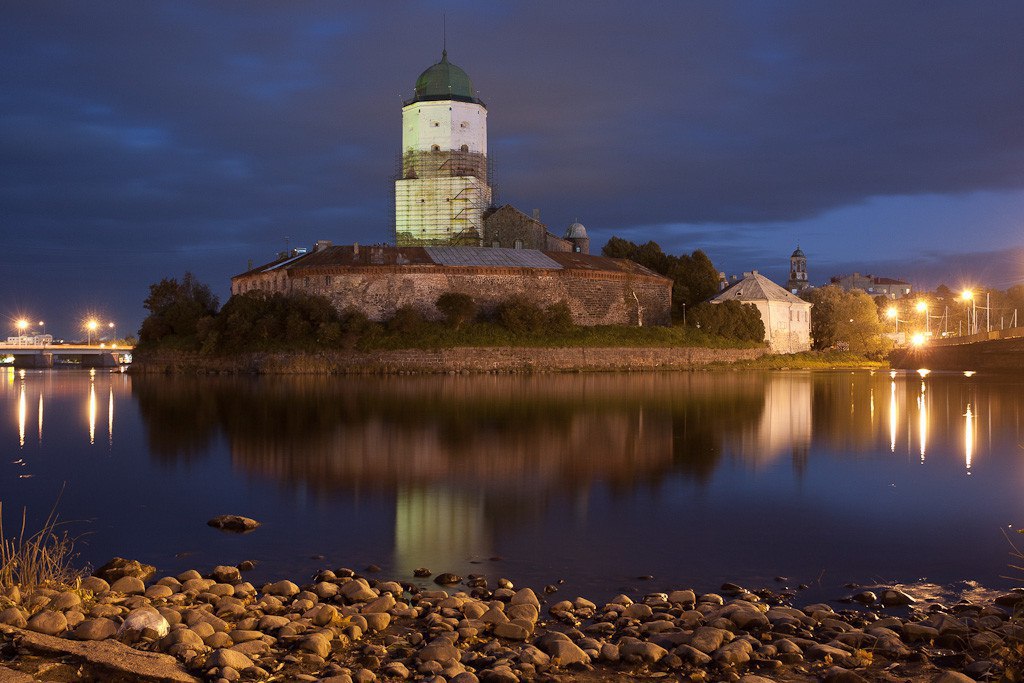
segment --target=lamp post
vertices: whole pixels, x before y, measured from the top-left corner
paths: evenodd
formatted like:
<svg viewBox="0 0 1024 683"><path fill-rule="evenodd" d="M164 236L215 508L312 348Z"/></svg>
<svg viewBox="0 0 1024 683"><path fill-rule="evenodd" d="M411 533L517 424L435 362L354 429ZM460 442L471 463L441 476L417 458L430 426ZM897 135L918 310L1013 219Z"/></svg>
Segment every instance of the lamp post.
<svg viewBox="0 0 1024 683"><path fill-rule="evenodd" d="M928 311L928 306L927 302L923 300L919 300L916 305L916 310L919 312L923 312L926 320L926 335L930 337L930 317Z"/></svg>
<svg viewBox="0 0 1024 683"><path fill-rule="evenodd" d="M115 326L115 322L110 322L108 326L111 332L111 341L114 341L116 336Z"/></svg>
<svg viewBox="0 0 1024 683"><path fill-rule="evenodd" d="M24 337L26 328L28 327L28 321L24 319L20 319L16 321L16 328L18 329L19 337Z"/></svg>
<svg viewBox="0 0 1024 683"><path fill-rule="evenodd" d="M971 302L971 312L968 318L968 336L973 335L976 331L976 314L974 294L971 290L965 290L960 297L966 302Z"/></svg>
<svg viewBox="0 0 1024 683"><path fill-rule="evenodd" d="M898 326L899 322L898 317L898 311L895 306L890 306L886 311L886 316L893 320L895 325L894 332L898 335Z"/></svg>
<svg viewBox="0 0 1024 683"><path fill-rule="evenodd" d="M88 333L87 332L88 345L92 345L92 333L97 330L98 325L97 320L92 319L86 322L86 326Z"/></svg>

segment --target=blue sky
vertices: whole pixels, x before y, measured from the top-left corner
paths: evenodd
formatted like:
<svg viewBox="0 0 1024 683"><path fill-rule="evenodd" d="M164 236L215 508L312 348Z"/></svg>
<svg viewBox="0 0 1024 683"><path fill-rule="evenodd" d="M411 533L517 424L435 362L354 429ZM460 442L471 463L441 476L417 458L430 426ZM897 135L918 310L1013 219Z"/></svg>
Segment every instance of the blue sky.
<svg viewBox="0 0 1024 683"><path fill-rule="evenodd" d="M598 247L613 235L658 242L673 253L702 249L728 274L755 269L781 280L797 242L807 254L812 283L852 270L908 279L923 287L972 283L1003 288L1024 280L1024 4L1017 2L648 2L470 3L124 2L7 3L0 29L0 218L6 247L0 255L4 315L48 319L48 331L71 337L87 311L118 322L120 332L137 329L149 283L192 270L225 298L230 276L286 247L322 240L373 243L392 239L392 178L400 143L400 110L419 73L440 57L442 13L447 15L449 57L468 72L488 108L490 146L499 198L529 212L536 207L553 233L579 218Z"/></svg>

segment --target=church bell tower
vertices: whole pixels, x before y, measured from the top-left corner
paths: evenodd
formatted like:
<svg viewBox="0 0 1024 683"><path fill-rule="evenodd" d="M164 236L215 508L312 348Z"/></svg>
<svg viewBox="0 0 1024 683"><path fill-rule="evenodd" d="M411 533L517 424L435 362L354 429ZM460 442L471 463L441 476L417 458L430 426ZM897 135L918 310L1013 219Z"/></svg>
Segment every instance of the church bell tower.
<svg viewBox="0 0 1024 683"><path fill-rule="evenodd" d="M809 284L807 270L807 260L805 255L799 246L792 254L790 258L790 276L787 284L787 288L791 293L796 294L808 288Z"/></svg>
<svg viewBox="0 0 1024 683"><path fill-rule="evenodd" d="M484 212L490 207L492 199L487 154L486 107L478 97L467 74L449 61L445 50L440 61L423 72L417 80L413 98L405 102L402 111L402 154L401 173L395 184L395 246L481 245Z"/></svg>

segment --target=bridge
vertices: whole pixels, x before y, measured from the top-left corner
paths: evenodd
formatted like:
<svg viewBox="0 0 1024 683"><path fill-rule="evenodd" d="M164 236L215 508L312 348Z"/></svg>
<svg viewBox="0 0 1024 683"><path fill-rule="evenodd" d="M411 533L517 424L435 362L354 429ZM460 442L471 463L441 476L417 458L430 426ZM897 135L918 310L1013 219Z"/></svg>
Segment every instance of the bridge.
<svg viewBox="0 0 1024 683"><path fill-rule="evenodd" d="M98 345L80 344L57 344L45 343L41 344L9 343L0 342L0 357L13 356L15 368L48 368L53 366L55 357L70 362L78 362L84 367L114 367L131 362L131 355L135 347L103 344Z"/></svg>
<svg viewBox="0 0 1024 683"><path fill-rule="evenodd" d="M1024 372L1024 326L1007 329L989 331L967 336L927 340L922 346L905 349L897 349L890 354L890 363L893 368L914 370L925 368L930 370Z"/></svg>

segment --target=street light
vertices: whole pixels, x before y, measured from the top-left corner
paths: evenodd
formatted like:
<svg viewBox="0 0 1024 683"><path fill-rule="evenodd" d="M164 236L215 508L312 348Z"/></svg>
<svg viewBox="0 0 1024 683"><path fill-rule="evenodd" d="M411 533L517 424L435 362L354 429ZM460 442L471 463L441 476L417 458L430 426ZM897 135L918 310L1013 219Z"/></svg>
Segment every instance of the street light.
<svg viewBox="0 0 1024 683"><path fill-rule="evenodd" d="M24 336L25 331L28 326L28 321L24 319L20 319L16 321L16 326L19 332L19 336Z"/></svg>
<svg viewBox="0 0 1024 683"><path fill-rule="evenodd" d="M895 306L890 306L886 311L887 317L894 320L895 326L894 332L898 334L898 322L899 324L898 315L898 311Z"/></svg>
<svg viewBox="0 0 1024 683"><path fill-rule="evenodd" d="M915 347L919 347L923 345L925 341L925 336L920 333L915 333L912 337L911 342Z"/></svg>
<svg viewBox="0 0 1024 683"><path fill-rule="evenodd" d="M110 322L108 326L111 331L111 337L112 341L116 336L115 331L115 324L114 322Z"/></svg>
<svg viewBox="0 0 1024 683"><path fill-rule="evenodd" d="M98 327L98 323L95 319L91 319L86 322L86 327L88 331L88 345L92 345L92 334Z"/></svg>

